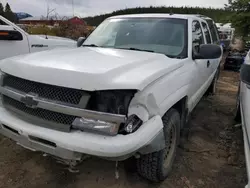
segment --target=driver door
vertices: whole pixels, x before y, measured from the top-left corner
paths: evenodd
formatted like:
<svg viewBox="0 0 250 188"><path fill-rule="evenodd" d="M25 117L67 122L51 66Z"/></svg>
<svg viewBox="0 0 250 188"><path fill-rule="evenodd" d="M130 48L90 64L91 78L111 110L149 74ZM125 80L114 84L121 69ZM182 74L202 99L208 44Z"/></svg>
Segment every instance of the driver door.
<svg viewBox="0 0 250 188"><path fill-rule="evenodd" d="M18 31L4 22L0 19L0 60L6 58L18 55L23 54L29 53L29 48L27 36Z"/></svg>

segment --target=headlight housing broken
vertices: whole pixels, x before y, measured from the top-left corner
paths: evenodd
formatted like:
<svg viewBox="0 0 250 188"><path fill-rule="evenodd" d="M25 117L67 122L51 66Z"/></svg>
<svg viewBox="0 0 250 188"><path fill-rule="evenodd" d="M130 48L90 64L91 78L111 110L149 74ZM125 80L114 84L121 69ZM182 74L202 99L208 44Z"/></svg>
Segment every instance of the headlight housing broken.
<svg viewBox="0 0 250 188"><path fill-rule="evenodd" d="M88 102L87 109L99 112L103 112L103 116L105 113L112 114L115 116L119 115L123 115L125 117L128 112L128 108L131 101L137 91L135 90L112 90L108 91L99 91L93 92ZM88 118L84 117L76 118L73 124L73 129L76 129L88 132L95 132L103 134L111 135L115 135L119 133L122 134L129 134L135 132L140 126L143 122L135 115L131 115L133 116L128 117L126 121L122 123L112 122L112 118L107 121L95 120Z"/></svg>

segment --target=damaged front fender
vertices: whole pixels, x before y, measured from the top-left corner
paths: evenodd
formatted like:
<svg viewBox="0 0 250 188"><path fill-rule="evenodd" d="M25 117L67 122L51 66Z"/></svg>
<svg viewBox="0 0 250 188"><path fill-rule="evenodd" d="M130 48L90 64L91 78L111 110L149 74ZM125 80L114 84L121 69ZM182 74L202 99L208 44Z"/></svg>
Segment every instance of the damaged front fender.
<svg viewBox="0 0 250 188"><path fill-rule="evenodd" d="M152 93L146 94L146 95L141 92L137 92L139 93L136 93L130 104L128 111L128 116L132 115L133 114L137 115L143 122L147 121L147 120L156 115L159 115L160 113L160 109L156 102L156 100L153 94Z"/></svg>

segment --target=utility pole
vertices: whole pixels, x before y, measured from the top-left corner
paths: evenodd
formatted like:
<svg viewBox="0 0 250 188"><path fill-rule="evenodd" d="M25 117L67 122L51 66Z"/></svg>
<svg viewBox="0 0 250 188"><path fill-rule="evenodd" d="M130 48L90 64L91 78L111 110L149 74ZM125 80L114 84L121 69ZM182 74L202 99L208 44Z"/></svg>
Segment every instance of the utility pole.
<svg viewBox="0 0 250 188"><path fill-rule="evenodd" d="M73 14L73 18L75 16L74 9L74 0L72 0L72 6Z"/></svg>

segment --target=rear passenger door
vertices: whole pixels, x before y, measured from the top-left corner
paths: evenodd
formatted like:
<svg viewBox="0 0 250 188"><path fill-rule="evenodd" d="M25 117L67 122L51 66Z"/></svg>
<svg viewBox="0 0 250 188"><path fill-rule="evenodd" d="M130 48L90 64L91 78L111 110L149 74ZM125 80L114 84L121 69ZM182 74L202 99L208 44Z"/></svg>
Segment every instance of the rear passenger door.
<svg viewBox="0 0 250 188"><path fill-rule="evenodd" d="M219 34L217 27L214 22L214 21L210 19L211 20L207 20L207 23L211 33L212 41L213 44L220 45L221 47L222 52L223 50L223 49L220 43ZM217 66L219 66L222 59L222 55L220 59L219 57L216 62L215 60L213 66L219 67Z"/></svg>
<svg viewBox="0 0 250 188"><path fill-rule="evenodd" d="M214 78L214 74L217 69L219 60L217 59L208 59L207 62L207 76L208 80L212 81L211 80L213 76ZM202 26L204 33L206 41L206 44L213 44L213 43L211 35L210 30L207 23L206 22L202 22Z"/></svg>

